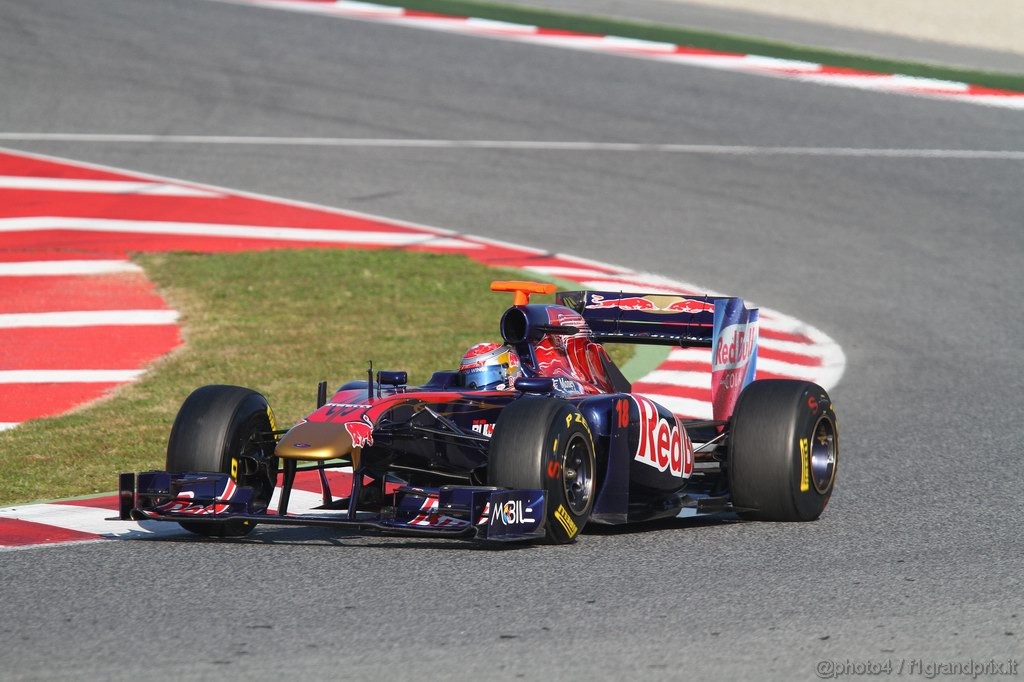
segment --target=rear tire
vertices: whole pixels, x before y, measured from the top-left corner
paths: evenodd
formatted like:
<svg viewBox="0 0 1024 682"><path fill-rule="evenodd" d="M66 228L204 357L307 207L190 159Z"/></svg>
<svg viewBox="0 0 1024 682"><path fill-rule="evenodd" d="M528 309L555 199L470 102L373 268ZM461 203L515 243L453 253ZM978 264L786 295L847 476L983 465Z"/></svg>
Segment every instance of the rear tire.
<svg viewBox="0 0 1024 682"><path fill-rule="evenodd" d="M830 398L823 388L811 382L787 380L759 380L750 384L740 396L732 418L728 450L729 478L733 501L742 518L766 521L811 521L818 518L828 503L833 491L838 462L839 446L837 422Z"/></svg>
<svg viewBox="0 0 1024 682"><path fill-rule="evenodd" d="M596 462L592 435L584 416L571 404L558 399L525 397L513 402L503 410L496 424L490 446L488 464L488 483L493 486L521 489L540 489L546 492L546 540L554 544L565 544L573 542L590 517L594 502Z"/></svg>
<svg viewBox="0 0 1024 682"><path fill-rule="evenodd" d="M277 462L273 455L273 438L267 435L276 428L272 410L263 395L251 390L235 386L209 385L198 388L189 395L178 412L169 438L165 469L171 473L190 472L225 473L231 475L237 485L252 487L254 491L254 504L265 508L270 502L276 483ZM232 520L220 522L178 522L183 528L199 535L223 537L248 535L258 524L250 521ZM243 456L264 461L265 465L254 471L242 471L241 460Z"/></svg>

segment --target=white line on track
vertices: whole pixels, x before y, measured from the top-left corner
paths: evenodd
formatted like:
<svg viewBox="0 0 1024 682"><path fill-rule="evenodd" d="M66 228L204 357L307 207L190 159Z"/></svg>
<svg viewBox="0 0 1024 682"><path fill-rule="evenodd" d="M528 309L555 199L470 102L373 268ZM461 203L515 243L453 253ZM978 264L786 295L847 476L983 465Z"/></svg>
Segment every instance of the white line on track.
<svg viewBox="0 0 1024 682"><path fill-rule="evenodd" d="M17 426L21 423L19 422L0 422L0 431L3 431L15 428Z"/></svg>
<svg viewBox="0 0 1024 682"><path fill-rule="evenodd" d="M136 273L143 272L140 267L128 261L118 260L55 260L49 261L0 262L0 276L22 277L27 276L61 276Z"/></svg>
<svg viewBox="0 0 1024 682"><path fill-rule="evenodd" d="M12 370L0 371L0 384L31 384L96 383L122 383L132 381L138 378L143 374L145 370L82 370L61 369L57 370Z"/></svg>
<svg viewBox="0 0 1024 682"><path fill-rule="evenodd" d="M28 190L110 194L185 197L205 197L214 198L222 195L182 185L126 181L58 178L27 176L0 176L0 190Z"/></svg>
<svg viewBox="0 0 1024 682"><path fill-rule="evenodd" d="M371 221L397 227L402 227L428 234L446 236L457 236L454 231L412 221L390 218L350 209L343 209L316 203L213 185L192 183L190 185L226 195L271 202L280 205L310 209L338 216L364 218ZM79 161L72 161L66 158L26 151L0 148L0 154L8 154L66 165L70 165L77 168L126 175L125 169L102 164ZM135 171L131 171L130 176L168 184L183 183L183 180ZM508 245L527 252L534 251L544 254L542 250L519 246L509 243ZM474 235L475 242L499 244L499 242ZM559 254L563 258L583 262L583 259Z"/></svg>
<svg viewBox="0 0 1024 682"><path fill-rule="evenodd" d="M346 147L377 148L417 148L471 150L593 151L616 152L673 153L728 156L793 156L916 159L1024 160L1024 150L822 147L648 143L622 143L578 141L512 140L379 139L363 138L258 136L143 135L52 133L0 133L0 140L21 141L53 141L119 143L158 143L181 144Z"/></svg>
<svg viewBox="0 0 1024 682"><path fill-rule="evenodd" d="M153 325L171 325L177 322L179 315L176 310L144 309L142 310L106 310L0 314L0 329L29 328L58 328L96 326L130 326Z"/></svg>
<svg viewBox="0 0 1024 682"><path fill-rule="evenodd" d="M444 238L422 233L354 231L287 227L267 227L247 225L125 220L48 216L0 219L0 233L53 230L142 234L155 234L200 237L219 237L285 241L372 245L405 246L425 245L455 250L478 249L479 245L464 240Z"/></svg>

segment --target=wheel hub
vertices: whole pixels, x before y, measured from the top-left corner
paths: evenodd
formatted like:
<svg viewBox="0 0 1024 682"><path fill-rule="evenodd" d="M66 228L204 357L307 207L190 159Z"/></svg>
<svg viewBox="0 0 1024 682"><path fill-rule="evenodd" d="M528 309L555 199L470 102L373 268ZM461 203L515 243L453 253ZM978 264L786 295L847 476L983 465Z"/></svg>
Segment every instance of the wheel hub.
<svg viewBox="0 0 1024 682"><path fill-rule="evenodd" d="M565 496L568 505L574 514L584 514L589 504L593 490L593 474L590 463L589 452L586 442L582 436L576 434L568 443L564 452L562 466L562 479Z"/></svg>
<svg viewBox="0 0 1024 682"><path fill-rule="evenodd" d="M811 446L810 459L811 479L816 491L821 494L827 493L831 487L834 479L838 455L838 446L835 427L832 421L826 417L822 417L818 422L815 428Z"/></svg>

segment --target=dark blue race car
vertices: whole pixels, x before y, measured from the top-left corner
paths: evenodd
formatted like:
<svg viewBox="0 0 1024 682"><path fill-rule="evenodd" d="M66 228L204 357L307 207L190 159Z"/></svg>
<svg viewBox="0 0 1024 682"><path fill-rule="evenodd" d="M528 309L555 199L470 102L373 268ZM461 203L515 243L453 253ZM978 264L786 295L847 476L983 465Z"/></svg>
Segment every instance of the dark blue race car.
<svg viewBox="0 0 1024 682"><path fill-rule="evenodd" d="M317 389L317 409L289 430L278 430L271 407L258 391L216 384L197 389L184 401L171 431L165 470L120 475L120 519L172 521L200 535L231 536L248 534L259 524L311 525L497 541L544 540L555 543L572 543L587 523L620 524L669 517L732 513L749 520L806 521L817 519L831 498L838 462L838 428L832 403L824 388L806 381L755 380L758 315L738 298L593 291L558 292L555 304L529 304L531 293L554 293L554 285L529 282L494 282L492 288L516 296L499 323L504 346L472 348L458 370L436 372L423 386L408 386L405 371L369 372L366 380L345 383L328 399L325 381ZM668 409L635 392L607 354L603 344L618 343L711 348L711 421L681 420ZM288 512L298 470L319 470L323 504L305 513ZM327 469L352 467L347 490L331 491ZM276 510L270 503L280 482Z"/></svg>

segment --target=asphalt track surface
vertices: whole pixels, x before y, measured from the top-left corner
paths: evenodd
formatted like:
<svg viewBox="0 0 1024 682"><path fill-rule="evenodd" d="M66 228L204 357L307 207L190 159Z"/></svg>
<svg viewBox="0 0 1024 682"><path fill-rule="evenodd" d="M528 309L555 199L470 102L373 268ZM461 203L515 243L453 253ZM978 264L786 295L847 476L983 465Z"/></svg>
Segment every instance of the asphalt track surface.
<svg viewBox="0 0 1024 682"><path fill-rule="evenodd" d="M847 373L833 393L843 432L837 494L818 523L796 525L674 522L621 531L587 532L575 546L490 550L462 544L270 529L238 542L162 540L49 547L2 553L0 668L5 679L270 678L619 679L813 679L818 660L937 662L1020 658L1024 615L1020 489L1024 474L1020 400L1024 371L1021 258L1024 253L1024 165L1021 160L694 153L47 143L26 141L5 146L372 212L659 272L735 293L810 321L844 345ZM1024 150L1024 116L1011 111L836 88L190 0L155 1L0 2L0 127L7 131L632 142L873 149Z"/></svg>

